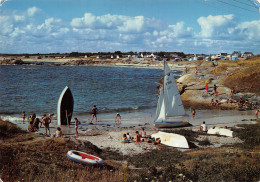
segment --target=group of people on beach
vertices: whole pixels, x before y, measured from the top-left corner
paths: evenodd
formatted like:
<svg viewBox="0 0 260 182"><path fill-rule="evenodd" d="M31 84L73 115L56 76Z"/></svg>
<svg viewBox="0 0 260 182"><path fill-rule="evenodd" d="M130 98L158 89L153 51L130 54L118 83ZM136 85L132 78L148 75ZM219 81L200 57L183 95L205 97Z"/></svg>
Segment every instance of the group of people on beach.
<svg viewBox="0 0 260 182"><path fill-rule="evenodd" d="M53 118L54 114L55 113L52 113L47 116L48 115L44 114L41 121L37 116L36 118L36 114L34 114L30 115L27 119L29 124L27 130L30 132L38 132L40 127L43 125L44 125L45 131L45 136L47 136L47 132L48 130L50 136L50 130L49 125L51 122ZM23 112L22 115L23 123L24 123L26 116L25 112Z"/></svg>
<svg viewBox="0 0 260 182"><path fill-rule="evenodd" d="M135 137L131 137L129 133L123 134L123 136L121 142L122 143L129 143L133 142L138 143L145 142L149 143L158 144L160 143L160 139L155 140L157 139L152 138L146 134L146 132L144 128L142 128L140 132L138 131L135 132Z"/></svg>
<svg viewBox="0 0 260 182"><path fill-rule="evenodd" d="M135 134L135 138L130 136L130 134L129 133L123 134L122 141L122 143L136 142L138 143L143 141L147 141L148 139L148 135L147 137L146 132L144 128L142 128L140 134L139 131L136 131Z"/></svg>

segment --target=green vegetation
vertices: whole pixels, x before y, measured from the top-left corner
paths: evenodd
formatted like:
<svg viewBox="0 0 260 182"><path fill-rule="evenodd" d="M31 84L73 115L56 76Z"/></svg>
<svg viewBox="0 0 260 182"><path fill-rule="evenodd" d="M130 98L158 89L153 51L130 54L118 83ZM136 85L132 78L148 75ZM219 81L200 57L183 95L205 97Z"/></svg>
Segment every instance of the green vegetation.
<svg viewBox="0 0 260 182"><path fill-rule="evenodd" d="M162 145L158 145L158 149L134 156L123 156L108 149L102 150L98 148L89 142L84 141L79 141L74 138L60 138L48 139L33 133L26 133L10 123L6 122L0 120L1 135L0 156L0 178L4 181L136 181L235 181L258 181L260 178L260 166L259 141L260 119L257 124L247 125L240 125L241 129L235 129L239 138L245 141L244 143L226 147L216 148L208 148L202 149L197 147L190 150L182 150ZM66 152L73 149L79 150L99 156L105 160L105 165L101 167L93 167L79 164L67 159ZM190 142L195 142L197 136L203 134L196 132L184 129L169 131L181 134L186 136ZM208 145L209 141L204 140L205 145Z"/></svg>

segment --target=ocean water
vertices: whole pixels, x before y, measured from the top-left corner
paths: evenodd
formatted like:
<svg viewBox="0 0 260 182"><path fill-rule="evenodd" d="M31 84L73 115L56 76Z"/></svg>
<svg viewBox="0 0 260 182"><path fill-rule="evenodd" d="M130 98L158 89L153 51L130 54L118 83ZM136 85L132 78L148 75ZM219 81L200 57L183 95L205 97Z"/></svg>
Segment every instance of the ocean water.
<svg viewBox="0 0 260 182"><path fill-rule="evenodd" d="M98 115L103 119L113 120L115 113L119 112L122 116L137 117L144 114L152 117L155 113L157 101L157 91L158 83L164 72L160 69L125 67L82 66L54 66L48 64L44 65L0 65L0 75L1 79L0 86L0 116L5 119L21 121L21 114L24 110L28 116L34 113L40 118L44 114L54 113L56 116L57 108L57 103L60 95L65 86L69 86L72 92L74 99L74 110L73 117L77 117L83 120L89 120L91 116L90 114L92 106L96 105L99 110ZM182 71L176 71L178 75Z"/></svg>

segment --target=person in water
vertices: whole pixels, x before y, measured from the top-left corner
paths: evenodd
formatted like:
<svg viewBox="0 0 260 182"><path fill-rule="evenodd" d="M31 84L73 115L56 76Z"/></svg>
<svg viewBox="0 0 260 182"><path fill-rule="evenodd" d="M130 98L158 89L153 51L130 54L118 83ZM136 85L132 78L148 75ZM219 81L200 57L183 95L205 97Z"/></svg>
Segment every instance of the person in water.
<svg viewBox="0 0 260 182"><path fill-rule="evenodd" d="M118 124L121 123L121 115L118 113L117 112L115 119L115 123L119 122L118 123Z"/></svg>
<svg viewBox="0 0 260 182"><path fill-rule="evenodd" d="M78 126L80 123L80 121L76 118L74 118L75 122L75 128L76 136L78 136L78 132L77 129L78 131Z"/></svg>
<svg viewBox="0 0 260 182"><path fill-rule="evenodd" d="M23 124L24 122L26 117L25 110L22 114L21 119L22 117Z"/></svg>
<svg viewBox="0 0 260 182"><path fill-rule="evenodd" d="M94 118L95 117L97 123L97 112L98 110L95 104L92 109L92 113L91 124L92 122L92 121Z"/></svg>

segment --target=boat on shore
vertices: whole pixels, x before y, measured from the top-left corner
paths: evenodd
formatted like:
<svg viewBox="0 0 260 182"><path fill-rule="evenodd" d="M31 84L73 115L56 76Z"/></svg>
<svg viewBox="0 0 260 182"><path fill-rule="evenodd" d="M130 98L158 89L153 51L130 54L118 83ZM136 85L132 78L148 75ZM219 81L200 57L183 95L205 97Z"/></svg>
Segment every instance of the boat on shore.
<svg viewBox="0 0 260 182"><path fill-rule="evenodd" d="M67 157L73 161L83 164L94 165L100 165L104 164L104 160L96 156L92 155L79 151L73 150L71 150L67 152Z"/></svg>
<svg viewBox="0 0 260 182"><path fill-rule="evenodd" d="M182 102L179 91L172 72L166 62L164 62L164 71L163 86L160 90L160 95L158 100L156 113L154 126L158 128L166 128L181 127L188 126L192 125L189 122L181 120L177 120L173 117L179 116L183 116L185 115L185 111Z"/></svg>
<svg viewBox="0 0 260 182"><path fill-rule="evenodd" d="M68 86L66 86L63 90L61 94L60 95L57 106L57 125L70 125L71 118L72 118L74 102L73 98L72 93Z"/></svg>
<svg viewBox="0 0 260 182"><path fill-rule="evenodd" d="M181 135L173 133L161 132L160 130L159 132L151 135L152 138L158 139L158 138L160 139L160 143L161 143L165 145L173 147L189 149L189 145L185 137Z"/></svg>

